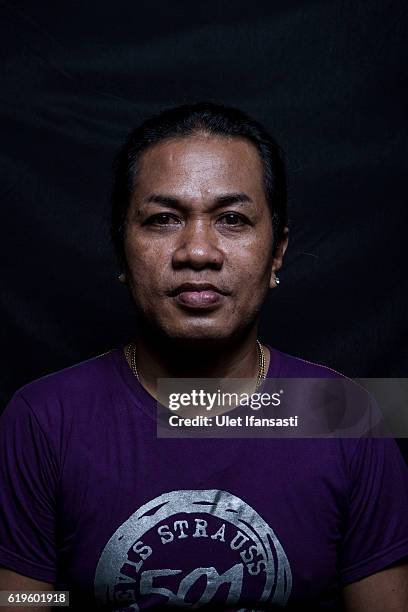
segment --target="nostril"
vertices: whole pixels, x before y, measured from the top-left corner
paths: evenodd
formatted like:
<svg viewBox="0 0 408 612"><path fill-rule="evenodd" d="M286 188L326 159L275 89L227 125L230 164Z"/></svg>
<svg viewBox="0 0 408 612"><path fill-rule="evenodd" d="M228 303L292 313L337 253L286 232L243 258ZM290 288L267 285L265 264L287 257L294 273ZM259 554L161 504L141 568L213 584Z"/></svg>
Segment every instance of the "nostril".
<svg viewBox="0 0 408 612"><path fill-rule="evenodd" d="M173 264L175 267L186 266L196 269L201 269L207 267L219 269L222 265L223 261L223 254L216 243L207 240L197 239L191 240L183 240L174 250L172 258Z"/></svg>

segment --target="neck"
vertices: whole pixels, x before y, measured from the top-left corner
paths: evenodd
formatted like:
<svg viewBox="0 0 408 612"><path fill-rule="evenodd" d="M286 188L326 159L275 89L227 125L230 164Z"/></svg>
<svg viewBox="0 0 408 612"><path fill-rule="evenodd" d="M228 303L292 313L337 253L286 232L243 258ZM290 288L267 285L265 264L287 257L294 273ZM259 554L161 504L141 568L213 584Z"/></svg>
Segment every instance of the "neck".
<svg viewBox="0 0 408 612"><path fill-rule="evenodd" d="M208 340L199 339L183 340L165 337L144 326L139 327L140 331L135 339L137 368L140 381L149 393L156 396L157 378L249 378L256 379L259 371L259 356L257 342L258 326L256 325L248 332L240 336L236 335L232 338ZM265 360L265 373L269 366L269 350L264 346Z"/></svg>

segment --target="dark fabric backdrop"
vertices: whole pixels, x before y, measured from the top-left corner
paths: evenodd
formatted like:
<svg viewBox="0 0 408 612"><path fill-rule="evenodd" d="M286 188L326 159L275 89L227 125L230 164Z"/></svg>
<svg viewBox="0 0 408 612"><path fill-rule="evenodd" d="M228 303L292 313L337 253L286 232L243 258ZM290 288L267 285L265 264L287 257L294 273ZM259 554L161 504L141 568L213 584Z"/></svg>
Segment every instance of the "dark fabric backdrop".
<svg viewBox="0 0 408 612"><path fill-rule="evenodd" d="M407 229L407 5L405 1L321 1L233 2L133 2L17 1L1 2L1 225L1 268L2 364L0 410L19 386L35 378L103 352L128 339L134 328L131 302L116 278L118 270L109 241L108 223L112 157L130 128L151 114L174 104L210 99L240 107L264 122L286 151L289 166L291 237L280 285L269 297L262 323L262 338L282 350L333 367L350 376L403 377L407 376L407 279L405 254Z"/></svg>

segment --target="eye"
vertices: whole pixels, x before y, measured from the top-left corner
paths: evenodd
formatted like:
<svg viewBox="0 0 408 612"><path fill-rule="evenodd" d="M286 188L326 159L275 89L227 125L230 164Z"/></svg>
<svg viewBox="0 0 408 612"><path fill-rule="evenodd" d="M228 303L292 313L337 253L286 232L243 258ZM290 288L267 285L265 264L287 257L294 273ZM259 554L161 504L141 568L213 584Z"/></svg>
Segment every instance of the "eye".
<svg viewBox="0 0 408 612"><path fill-rule="evenodd" d="M223 222L227 225L235 226L238 225L245 223L245 219L242 216L235 213L230 212L223 215L219 218L226 220Z"/></svg>
<svg viewBox="0 0 408 612"><path fill-rule="evenodd" d="M148 224L167 225L171 225L179 223L178 218L173 215L169 213L159 213L157 214L152 216L147 219L146 222Z"/></svg>

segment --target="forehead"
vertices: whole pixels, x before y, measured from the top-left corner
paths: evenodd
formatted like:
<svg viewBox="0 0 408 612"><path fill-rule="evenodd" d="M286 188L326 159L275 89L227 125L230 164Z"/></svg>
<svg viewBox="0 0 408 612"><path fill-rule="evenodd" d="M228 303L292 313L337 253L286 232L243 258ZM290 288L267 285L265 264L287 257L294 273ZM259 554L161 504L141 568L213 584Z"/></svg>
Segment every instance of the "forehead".
<svg viewBox="0 0 408 612"><path fill-rule="evenodd" d="M252 191L254 196L259 196L259 192L263 193L263 168L260 156L255 146L244 138L199 134L186 137L167 139L152 146L143 153L139 160L135 191L145 191L165 189L167 191L188 191L212 192L229 190L238 191Z"/></svg>

